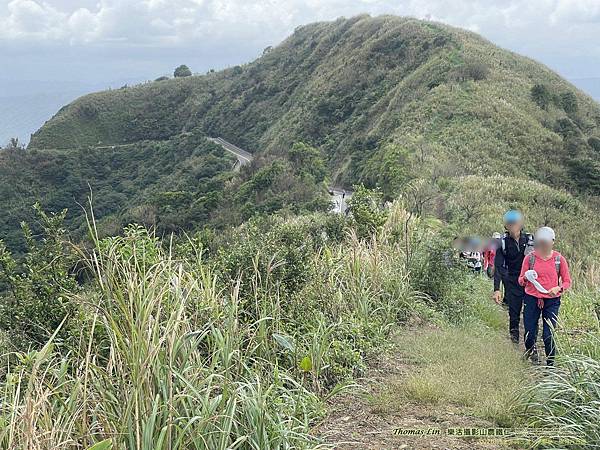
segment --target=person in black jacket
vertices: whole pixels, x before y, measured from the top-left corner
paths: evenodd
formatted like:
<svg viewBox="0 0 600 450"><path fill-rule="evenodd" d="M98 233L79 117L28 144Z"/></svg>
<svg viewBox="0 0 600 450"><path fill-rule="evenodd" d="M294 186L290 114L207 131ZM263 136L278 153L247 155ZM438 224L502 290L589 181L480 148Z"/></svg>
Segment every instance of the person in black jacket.
<svg viewBox="0 0 600 450"><path fill-rule="evenodd" d="M509 329L511 340L515 343L519 343L519 328L524 296L524 288L518 284L518 279L525 255L533 250L533 237L523 231L523 216L519 211L510 210L503 217L506 233L500 239L494 262L495 269L494 278L494 287L493 300L499 304L503 303L508 307L509 317ZM504 297L503 299L500 289L501 282L504 287Z"/></svg>

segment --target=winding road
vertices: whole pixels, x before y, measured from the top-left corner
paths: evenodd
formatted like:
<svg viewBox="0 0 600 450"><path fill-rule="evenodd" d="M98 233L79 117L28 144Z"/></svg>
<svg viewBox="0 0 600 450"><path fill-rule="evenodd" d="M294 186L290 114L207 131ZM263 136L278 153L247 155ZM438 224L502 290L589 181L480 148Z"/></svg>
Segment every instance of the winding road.
<svg viewBox="0 0 600 450"><path fill-rule="evenodd" d="M234 155L237 160L233 168L234 171L239 171L241 167L250 163L254 158L252 154L220 137L207 137L208 140L220 146L226 151ZM332 213L344 214L349 210L348 202L352 195L352 191L337 187L329 187L328 191L332 198L333 205L331 211ZM107 145L98 145L90 147L96 149L111 149L131 147L140 144L137 142L132 143ZM51 149L42 149L46 151Z"/></svg>
<svg viewBox="0 0 600 450"><path fill-rule="evenodd" d="M239 171L240 167L244 165L249 164L253 159L253 155L246 151L227 141L220 137L212 138L214 137L207 137L207 139L220 146L225 150L237 157L238 162L234 168L234 170Z"/></svg>
<svg viewBox="0 0 600 450"><path fill-rule="evenodd" d="M253 159L253 155L250 153L233 144L220 137L207 137L207 139L218 145L220 145L223 149L236 156L238 163L234 166L234 170L239 171L242 166L250 163ZM331 187L327 190L332 197L333 206L331 212L342 214L346 213L348 209L348 200L352 197L352 192L336 187Z"/></svg>

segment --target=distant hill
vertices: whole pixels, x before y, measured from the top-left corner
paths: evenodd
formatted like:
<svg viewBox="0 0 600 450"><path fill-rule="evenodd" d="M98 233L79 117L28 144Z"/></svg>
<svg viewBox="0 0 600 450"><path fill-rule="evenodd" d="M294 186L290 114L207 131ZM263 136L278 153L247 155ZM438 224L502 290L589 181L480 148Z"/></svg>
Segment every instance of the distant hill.
<svg viewBox="0 0 600 450"><path fill-rule="evenodd" d="M176 231L189 224L206 222L216 200L214 193L222 192L234 162L233 157L223 153L220 147L201 138L187 136L164 142L142 142L129 146L91 149L43 150L0 150L0 236L12 249L22 249L24 243L19 228L20 221L25 220L35 225L32 205L39 201L45 209L58 212L65 208L70 211L65 222L76 241L88 231L83 210L88 207L88 196L92 196L95 215L101 234L118 234L123 225L134 222L157 228L163 232Z"/></svg>
<svg viewBox="0 0 600 450"><path fill-rule="evenodd" d="M379 163L389 157L406 166L402 158L414 156L420 143L431 144L440 158L448 158L465 173L521 175L542 179L568 177L568 161L575 156L596 158L597 151L593 151L583 141L599 134L600 109L598 104L541 64L497 47L476 34L436 23L389 16L377 17L361 16L301 27L290 37L253 63L209 75L158 82L143 86L88 95L67 106L34 135L31 146L35 148L55 147L68 148L88 145L131 142L143 139L166 139L184 131L193 131L208 135L219 135L254 152L283 152L298 140L324 149L332 169L346 183L362 180L386 185L384 177L393 176ZM536 83L547 87L549 99L542 108L532 99L531 90ZM576 111L567 112L561 105L559 96L573 93ZM565 134L578 135L577 153L565 148Z"/></svg>
<svg viewBox="0 0 600 450"><path fill-rule="evenodd" d="M70 81L66 82L35 80L12 80L0 79L0 146L4 145L12 138L18 138L21 143L28 144L31 134L40 128L58 109L85 94L103 89L111 85L122 86L126 81L116 81L109 83L93 83L82 81Z"/></svg>
<svg viewBox="0 0 600 450"><path fill-rule="evenodd" d="M567 188L577 195L600 193L600 105L542 64L499 48L474 33L428 21L389 16L376 17L362 16L300 27L287 39L252 63L203 76L165 80L138 86L86 95L63 108L33 135L29 148L41 155L50 148L65 151L140 142L170 142L182 135L221 136L256 154L255 164L234 183L250 183L253 189L264 189L296 165L273 165L275 160L299 159L298 148L314 149L325 158L332 183L348 186L358 182L381 187L387 197L394 197L414 178L429 180L443 190L444 180L466 175L498 175L537 180L557 188ZM246 208L261 201L266 212L277 211L285 201L268 204L264 191L242 191L249 195L242 201ZM298 178L306 183L305 173L297 172Z"/></svg>
<svg viewBox="0 0 600 450"><path fill-rule="evenodd" d="M11 138L15 137L25 144L29 142L30 135L42 126L47 119L52 116L56 110L66 103L71 102L87 91L66 91L58 93L44 93L4 96L0 96L0 140L0 145L6 144Z"/></svg>

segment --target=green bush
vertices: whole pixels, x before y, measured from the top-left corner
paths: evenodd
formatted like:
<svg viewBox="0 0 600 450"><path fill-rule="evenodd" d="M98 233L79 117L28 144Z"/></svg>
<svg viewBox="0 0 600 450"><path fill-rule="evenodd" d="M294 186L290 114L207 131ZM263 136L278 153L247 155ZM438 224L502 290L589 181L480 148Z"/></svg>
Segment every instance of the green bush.
<svg viewBox="0 0 600 450"><path fill-rule="evenodd" d="M552 101L552 95L549 89L546 85L542 84L535 84L531 89L531 97L533 100L540 108L545 109L549 106Z"/></svg>
<svg viewBox="0 0 600 450"><path fill-rule="evenodd" d="M352 218L353 223L360 238L368 238L379 231L385 222L387 214L383 207L382 194L379 190L374 190L368 189L362 185L356 186L352 196L348 203Z"/></svg>
<svg viewBox="0 0 600 450"><path fill-rule="evenodd" d="M37 204L35 208L42 230L41 238L36 238L27 224L21 224L27 246L27 252L17 260L0 240L0 330L10 337L12 346L17 348L42 347L56 331L60 330L57 339L61 342L68 338L70 331L69 321L76 314L77 306L71 299L79 290L74 270L76 265L77 256L67 240L63 226L66 210L58 214L45 214Z"/></svg>
<svg viewBox="0 0 600 450"><path fill-rule="evenodd" d="M177 78L188 77L192 75L192 73L188 66L184 65L179 65L174 71L174 77Z"/></svg>
<svg viewBox="0 0 600 450"><path fill-rule="evenodd" d="M485 80L488 76L490 71L488 66L484 62L477 60L472 60L465 63L456 69L456 74L457 78L461 81L469 80L478 81Z"/></svg>
<svg viewBox="0 0 600 450"><path fill-rule="evenodd" d="M600 152L600 138L593 136L591 136L588 140L588 144L594 151L599 152Z"/></svg>
<svg viewBox="0 0 600 450"><path fill-rule="evenodd" d="M581 131L575 122L568 118L563 118L558 120L557 121L555 127L555 131L566 139L576 138L581 137L582 134Z"/></svg>
<svg viewBox="0 0 600 450"><path fill-rule="evenodd" d="M578 110L578 101L576 95L572 92L564 92L560 94L560 104L564 110L568 114L575 114Z"/></svg>

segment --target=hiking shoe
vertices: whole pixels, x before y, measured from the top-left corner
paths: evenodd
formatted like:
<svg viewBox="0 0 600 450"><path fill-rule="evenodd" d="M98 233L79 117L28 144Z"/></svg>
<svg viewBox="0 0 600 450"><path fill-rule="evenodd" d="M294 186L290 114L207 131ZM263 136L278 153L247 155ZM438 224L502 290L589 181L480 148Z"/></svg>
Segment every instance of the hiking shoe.
<svg viewBox="0 0 600 450"><path fill-rule="evenodd" d="M530 361L531 363L535 365L539 365L540 363L540 359L538 354L537 349L534 348L525 352L524 357L525 359Z"/></svg>

